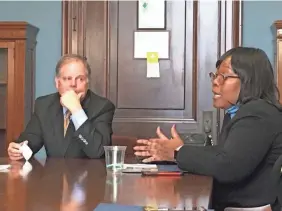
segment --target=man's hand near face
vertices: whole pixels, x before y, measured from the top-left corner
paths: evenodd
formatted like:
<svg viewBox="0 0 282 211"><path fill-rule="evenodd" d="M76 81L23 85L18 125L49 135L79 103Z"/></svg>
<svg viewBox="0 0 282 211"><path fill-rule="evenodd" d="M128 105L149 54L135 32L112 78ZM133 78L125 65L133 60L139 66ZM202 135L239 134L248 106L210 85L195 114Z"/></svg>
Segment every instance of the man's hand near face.
<svg viewBox="0 0 282 211"><path fill-rule="evenodd" d="M71 90L70 90L68 91L67 91L61 96L60 101L62 105L63 106L67 108L72 114L82 109L82 107L80 103L80 98L82 97L82 93L76 94L75 91Z"/></svg>

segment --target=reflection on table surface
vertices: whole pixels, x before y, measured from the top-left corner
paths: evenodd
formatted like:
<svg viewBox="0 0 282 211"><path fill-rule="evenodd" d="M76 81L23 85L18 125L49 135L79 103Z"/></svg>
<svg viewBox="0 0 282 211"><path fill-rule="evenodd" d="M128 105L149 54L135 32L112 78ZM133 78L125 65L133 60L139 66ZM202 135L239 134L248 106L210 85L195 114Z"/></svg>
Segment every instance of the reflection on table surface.
<svg viewBox="0 0 282 211"><path fill-rule="evenodd" d="M40 211L92 211L101 202L126 204L131 205L167 207L170 208L191 210L201 206L207 208L209 204L212 186L212 179L208 177L194 175L190 174L180 177L143 177L139 174L126 174L114 175L106 173L104 160L68 159L48 159L45 161L40 161L33 159L29 162L12 162L5 158L0 158L0 164L11 164L10 170L6 172L0 172L0 211L16 211Z"/></svg>

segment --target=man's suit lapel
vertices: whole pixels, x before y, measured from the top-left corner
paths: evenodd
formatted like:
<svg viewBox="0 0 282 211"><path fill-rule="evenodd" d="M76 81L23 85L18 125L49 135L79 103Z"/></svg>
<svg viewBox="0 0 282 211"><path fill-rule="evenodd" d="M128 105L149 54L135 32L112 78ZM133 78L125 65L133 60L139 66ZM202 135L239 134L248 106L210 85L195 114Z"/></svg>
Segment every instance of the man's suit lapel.
<svg viewBox="0 0 282 211"><path fill-rule="evenodd" d="M58 94L58 100L55 100L55 101L50 112L50 116L52 116L51 125L52 123L55 139L58 143L58 144L62 142L64 138L63 134L64 128L63 123L64 125L64 120L62 107L60 103L59 96Z"/></svg>
<svg viewBox="0 0 282 211"><path fill-rule="evenodd" d="M62 137L63 143L62 142L63 152L63 156L65 156L71 143L74 138L73 136L74 136L75 129L74 125L72 121L70 121L69 126L66 132L66 136L64 137ZM90 105L91 99L91 94L89 90L88 91L86 95L85 99L81 104L84 111L88 117L89 117L88 113ZM74 140L77 141L79 140Z"/></svg>
<svg viewBox="0 0 282 211"><path fill-rule="evenodd" d="M72 121L71 120L67 129L65 137L63 137L62 148L63 156L65 156L68 148L71 143L75 129L74 125Z"/></svg>

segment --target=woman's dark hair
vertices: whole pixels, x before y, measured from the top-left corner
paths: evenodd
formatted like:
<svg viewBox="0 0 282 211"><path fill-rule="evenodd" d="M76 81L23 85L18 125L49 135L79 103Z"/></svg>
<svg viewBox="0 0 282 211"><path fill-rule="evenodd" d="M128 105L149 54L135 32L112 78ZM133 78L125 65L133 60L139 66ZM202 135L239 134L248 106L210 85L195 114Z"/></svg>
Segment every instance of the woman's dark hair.
<svg viewBox="0 0 282 211"><path fill-rule="evenodd" d="M282 110L282 106L279 102L279 92L275 82L273 70L272 66L266 54L263 50L257 48L243 47L239 47L231 49L221 56L219 60L217 61L216 66L218 68L224 59L231 57L231 66L234 73L238 75L241 81L241 88L238 100L238 104L243 104L250 100L257 99L262 99Z"/></svg>

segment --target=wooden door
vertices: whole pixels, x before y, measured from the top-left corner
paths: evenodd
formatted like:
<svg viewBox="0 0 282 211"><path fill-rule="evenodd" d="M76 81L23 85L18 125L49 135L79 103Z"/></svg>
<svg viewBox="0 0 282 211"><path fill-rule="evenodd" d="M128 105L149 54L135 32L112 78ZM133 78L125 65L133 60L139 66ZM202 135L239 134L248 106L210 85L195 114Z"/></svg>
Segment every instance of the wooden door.
<svg viewBox="0 0 282 211"><path fill-rule="evenodd" d="M219 126L220 114L212 107L212 98L211 85L208 73L215 70L215 66L218 56L230 48L239 44L240 40L240 1L189 1L181 0L177 1L167 1L166 10L166 30L170 30L170 60L160 60L160 78L146 78L146 60L134 59L133 55L134 33L137 29L137 1L86 1L76 14L71 15L67 12L71 2L64 3L65 19L64 23L65 37L82 37L77 35L78 31L70 30L67 24L70 17L76 17L74 25L80 25L85 32L83 41L76 40L77 46L84 46L85 51L76 51L86 57L92 67L91 82L91 89L97 93L107 97L113 101L117 107L113 126L114 134L139 137L155 136L156 127L160 126L169 135L171 125L176 124L178 131L183 134L209 132L210 128L215 140ZM74 52L69 49L68 42L64 40L63 53ZM82 19L76 20L84 7Z"/></svg>

